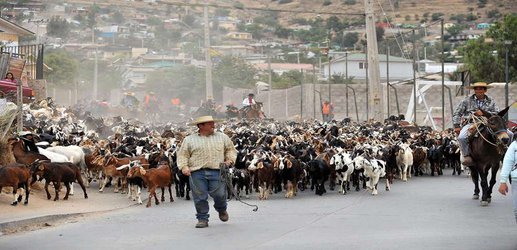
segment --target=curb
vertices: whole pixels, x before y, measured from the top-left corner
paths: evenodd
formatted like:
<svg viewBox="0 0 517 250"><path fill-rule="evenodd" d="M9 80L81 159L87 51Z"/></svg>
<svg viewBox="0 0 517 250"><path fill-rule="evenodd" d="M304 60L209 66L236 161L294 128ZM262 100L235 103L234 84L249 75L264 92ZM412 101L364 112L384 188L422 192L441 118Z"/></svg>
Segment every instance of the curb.
<svg viewBox="0 0 517 250"><path fill-rule="evenodd" d="M0 237L2 236L28 231L34 231L46 227L51 227L57 224L65 223L65 220L72 218L77 218L87 216L89 215L100 214L129 208L140 204L131 204L131 205L123 207L104 210L84 212L63 214L58 214L42 216L0 223Z"/></svg>
<svg viewBox="0 0 517 250"><path fill-rule="evenodd" d="M29 231L33 228L39 228L53 226L49 223L54 223L59 221L73 217L76 217L91 213L97 213L95 212L88 212L84 213L75 213L67 214L49 215L45 216L37 217L15 221L0 223L0 236L8 235L11 234L25 231Z"/></svg>

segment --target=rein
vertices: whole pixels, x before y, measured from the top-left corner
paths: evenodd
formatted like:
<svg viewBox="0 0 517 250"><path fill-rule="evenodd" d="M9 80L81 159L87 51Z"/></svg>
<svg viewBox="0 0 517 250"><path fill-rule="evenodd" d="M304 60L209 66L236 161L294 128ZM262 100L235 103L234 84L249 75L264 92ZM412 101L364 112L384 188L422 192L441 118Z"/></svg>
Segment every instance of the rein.
<svg viewBox="0 0 517 250"><path fill-rule="evenodd" d="M258 206L247 203L241 200L241 199L235 192L232 185L231 184L231 179L229 175L229 170L225 163L221 163L220 166L220 173L221 179L225 182L228 189L232 191L231 192L233 196L238 201L246 205L255 208L251 211L255 212L258 211ZM230 199L228 200L231 200L231 196Z"/></svg>
<svg viewBox="0 0 517 250"><path fill-rule="evenodd" d="M489 133L493 136L506 131L506 129L501 129L495 132L488 126L487 125L487 118L485 117L480 118L475 116L473 116L472 119L475 120L476 123L480 123L486 126L487 129ZM502 143L497 140L496 139L496 143L494 143L485 138L479 129L479 126L475 125L477 133L481 136L481 137L484 141L495 147L497 147L502 144Z"/></svg>

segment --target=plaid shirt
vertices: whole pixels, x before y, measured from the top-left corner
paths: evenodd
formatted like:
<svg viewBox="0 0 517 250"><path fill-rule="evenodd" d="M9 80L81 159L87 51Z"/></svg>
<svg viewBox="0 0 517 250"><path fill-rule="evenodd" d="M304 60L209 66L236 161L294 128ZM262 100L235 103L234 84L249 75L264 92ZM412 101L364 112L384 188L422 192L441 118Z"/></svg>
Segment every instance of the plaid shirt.
<svg viewBox="0 0 517 250"><path fill-rule="evenodd" d="M463 100L459 104L455 110L453 116L453 122L454 126L459 126L462 122L462 118L466 119L477 110L481 109L488 112L492 114L496 114L500 111L492 97L485 95L485 99L481 100L476 98L475 94L472 95L467 97Z"/></svg>
<svg viewBox="0 0 517 250"><path fill-rule="evenodd" d="M178 153L178 161L177 159L179 170L188 166L192 172L203 168L214 169L219 169L219 164L226 161L231 161L233 164L236 160L237 154L234 145L230 139L226 134L218 132L214 132L214 134L207 136L202 136L196 133L186 137L183 141Z"/></svg>

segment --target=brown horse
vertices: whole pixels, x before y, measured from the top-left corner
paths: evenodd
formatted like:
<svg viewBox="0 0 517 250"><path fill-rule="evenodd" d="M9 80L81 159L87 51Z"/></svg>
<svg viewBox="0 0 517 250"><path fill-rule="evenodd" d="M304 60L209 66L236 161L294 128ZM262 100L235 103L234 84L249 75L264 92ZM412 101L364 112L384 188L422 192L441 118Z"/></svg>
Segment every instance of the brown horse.
<svg viewBox="0 0 517 250"><path fill-rule="evenodd" d="M249 119L260 119L264 118L264 116L262 110L261 111L263 104L260 102L258 102L255 104L250 105L248 109L246 110L242 110L240 114L241 119L242 118Z"/></svg>
<svg viewBox="0 0 517 250"><path fill-rule="evenodd" d="M479 199L479 182L481 183L482 193L481 206L487 206L491 201L491 195L493 187L496 182L496 177L500 162L505 153L509 139L506 127L506 123L502 117L508 110L507 108L496 115L491 115L484 111L483 112L483 116L488 117L487 121L481 124L474 125L475 127L471 142L470 141L471 156L475 165L470 167L472 180L475 186L473 199ZM488 175L491 169L490 183L488 183Z"/></svg>
<svg viewBox="0 0 517 250"><path fill-rule="evenodd" d="M39 159L40 160L45 160L49 161L49 159L45 156L41 154L30 151L26 151L25 148L23 140L19 138L10 138L9 140L8 138L8 142L12 147L12 151L13 153L17 163L19 163L28 165Z"/></svg>

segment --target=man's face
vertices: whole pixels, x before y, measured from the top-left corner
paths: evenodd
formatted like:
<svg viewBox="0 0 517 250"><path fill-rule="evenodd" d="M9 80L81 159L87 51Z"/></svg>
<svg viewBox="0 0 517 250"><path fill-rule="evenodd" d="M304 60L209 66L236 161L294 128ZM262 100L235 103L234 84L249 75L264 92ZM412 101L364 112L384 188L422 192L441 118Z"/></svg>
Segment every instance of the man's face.
<svg viewBox="0 0 517 250"><path fill-rule="evenodd" d="M215 125L215 123L213 122L205 122L207 123L202 123L198 125L200 132L210 134L214 133Z"/></svg>
<svg viewBox="0 0 517 250"><path fill-rule="evenodd" d="M487 90L485 87L475 87L474 89L476 96L484 96Z"/></svg>

